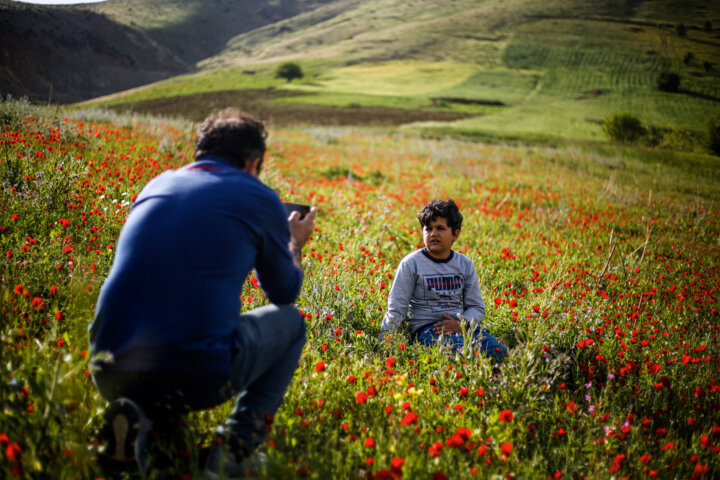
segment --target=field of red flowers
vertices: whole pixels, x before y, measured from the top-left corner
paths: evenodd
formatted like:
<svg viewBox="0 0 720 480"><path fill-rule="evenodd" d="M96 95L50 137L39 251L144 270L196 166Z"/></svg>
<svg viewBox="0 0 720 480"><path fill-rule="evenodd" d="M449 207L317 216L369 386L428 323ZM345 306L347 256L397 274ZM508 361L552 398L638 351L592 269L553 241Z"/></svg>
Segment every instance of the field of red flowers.
<svg viewBox="0 0 720 480"><path fill-rule="evenodd" d="M319 208L316 231L305 253L306 280L298 303L308 322L308 341L297 374L263 448L269 458L261 476L269 478L686 478L711 478L720 472L719 220L715 179L693 174L692 169L576 149L517 147L399 137L335 128L274 129L263 178L284 200L311 203ZM155 174L191 161L192 129L154 118L102 120L102 115L82 112L60 119L40 110L19 115L6 107L0 127L0 406L0 478L103 478L93 459L104 402L94 389L87 368L87 329L99 289L111 265L115 240L137 193ZM457 200L466 219L456 248L475 260L487 309L484 327L511 347L510 357L498 367L471 351L457 357L415 345L403 334L383 344L376 339L396 264L422 242L415 214L427 200L449 197ZM226 405L191 416L186 457L197 458L197 444L210 441L214 427L231 407ZM240 297L247 309L265 303L264 295L251 277ZM196 464L184 461L170 478L200 478ZM696 182L698 194L692 195L675 186Z"/></svg>

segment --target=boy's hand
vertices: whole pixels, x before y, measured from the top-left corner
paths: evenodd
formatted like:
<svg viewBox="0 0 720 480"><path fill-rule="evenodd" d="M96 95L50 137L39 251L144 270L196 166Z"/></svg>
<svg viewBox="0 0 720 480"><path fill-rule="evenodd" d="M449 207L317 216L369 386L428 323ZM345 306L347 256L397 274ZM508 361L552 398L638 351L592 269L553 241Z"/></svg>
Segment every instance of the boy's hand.
<svg viewBox="0 0 720 480"><path fill-rule="evenodd" d="M461 333L461 326L459 321L455 319L444 313L443 316L446 320L439 322L434 325L434 329L436 334L449 335L456 333Z"/></svg>

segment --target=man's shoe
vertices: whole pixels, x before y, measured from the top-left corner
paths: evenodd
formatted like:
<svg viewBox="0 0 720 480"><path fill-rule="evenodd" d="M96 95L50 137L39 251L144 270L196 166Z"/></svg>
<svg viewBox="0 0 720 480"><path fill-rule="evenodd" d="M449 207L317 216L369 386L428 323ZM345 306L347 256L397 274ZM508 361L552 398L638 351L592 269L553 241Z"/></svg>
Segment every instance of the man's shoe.
<svg viewBox="0 0 720 480"><path fill-rule="evenodd" d="M213 447L208 456L204 472L206 478L213 480L220 479L232 480L245 478L242 462L238 459L236 455L222 446Z"/></svg>
<svg viewBox="0 0 720 480"><path fill-rule="evenodd" d="M151 424L140 406L128 398L120 398L111 402L105 411L104 418L104 423L101 433L101 438L103 445L99 454L99 462L106 470L115 471L129 471L139 469L144 472L146 465L145 446L147 433L151 429Z"/></svg>
<svg viewBox="0 0 720 480"><path fill-rule="evenodd" d="M231 452L225 447L219 446L213 447L208 456L204 472L205 478L214 480L219 479L235 480L250 477L256 477L264 471L267 462L267 458L265 454L257 451L253 452L250 456L240 460L237 455Z"/></svg>

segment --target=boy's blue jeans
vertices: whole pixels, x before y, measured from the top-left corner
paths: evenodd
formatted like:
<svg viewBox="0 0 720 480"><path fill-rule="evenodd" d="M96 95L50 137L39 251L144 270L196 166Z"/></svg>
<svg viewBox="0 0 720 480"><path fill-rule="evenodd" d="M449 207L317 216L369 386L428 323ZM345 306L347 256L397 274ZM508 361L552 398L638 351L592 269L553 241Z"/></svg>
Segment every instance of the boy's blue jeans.
<svg viewBox="0 0 720 480"><path fill-rule="evenodd" d="M291 305L270 305L255 309L242 315L234 332L237 350L233 357L229 377L224 377L193 374L168 374L152 372L131 372L102 369L94 374L94 381L101 394L110 401L123 396L133 399L144 408L153 420L153 411L174 410L183 412L206 409L221 404L235 396L235 407L224 423L217 428L217 433L225 438L230 447L245 455L251 452L264 441L267 431L266 421L276 413L297 367L305 340L306 324L299 312Z"/></svg>
<svg viewBox="0 0 720 480"><path fill-rule="evenodd" d="M434 331L435 325L430 325L417 332L416 339L418 342L427 346L435 346L439 345L448 347L455 353L464 348L464 339L461 333L458 333L442 336ZM495 338L486 331L478 328L472 332L473 343L472 350L477 350L482 354L497 361L504 359L507 355L507 348Z"/></svg>

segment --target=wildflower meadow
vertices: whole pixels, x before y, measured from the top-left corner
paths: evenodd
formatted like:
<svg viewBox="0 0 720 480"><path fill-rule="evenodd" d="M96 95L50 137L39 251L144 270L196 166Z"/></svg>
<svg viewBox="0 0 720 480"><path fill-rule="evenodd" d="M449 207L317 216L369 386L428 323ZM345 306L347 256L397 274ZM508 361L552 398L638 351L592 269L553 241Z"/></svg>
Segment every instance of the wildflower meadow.
<svg viewBox="0 0 720 480"><path fill-rule="evenodd" d="M720 353L718 349L720 249L717 173L706 156L654 158L655 153L598 146L553 147L509 146L392 135L376 130L332 127L272 128L263 179L286 201L314 204L319 210L314 233L304 252L305 278L298 304L308 324L308 340L294 379L262 449L268 456L259 478L371 479L558 478L589 479L716 478L720 471ZM136 195L153 176L193 160L192 124L149 117L124 117L100 111L57 112L4 101L0 119L0 478L107 479L95 462L104 401L95 390L88 369L88 327L99 290L111 266L116 239ZM509 359L498 365L470 350L456 356L413 344L404 332L383 343L377 339L395 269L401 258L422 245L416 214L422 205L435 198L455 198L465 218L456 249L475 262L486 307L484 327L510 347ZM214 426L229 412L230 404L189 415L187 443L175 470L150 473L150 477L201 478L198 449L212 440ZM267 303L258 280L251 275L240 295L244 309Z"/></svg>

